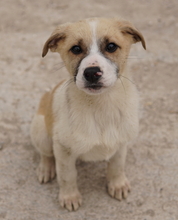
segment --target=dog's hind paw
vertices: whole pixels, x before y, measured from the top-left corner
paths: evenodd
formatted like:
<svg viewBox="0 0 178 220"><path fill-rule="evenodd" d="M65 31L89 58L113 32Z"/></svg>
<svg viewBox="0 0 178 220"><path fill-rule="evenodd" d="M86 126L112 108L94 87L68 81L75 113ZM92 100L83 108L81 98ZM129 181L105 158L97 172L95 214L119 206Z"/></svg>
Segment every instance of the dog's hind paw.
<svg viewBox="0 0 178 220"><path fill-rule="evenodd" d="M37 176L40 183L46 183L50 181L54 178L56 174L55 169L55 162L53 157L50 157L42 156L41 159L39 166L37 169Z"/></svg>

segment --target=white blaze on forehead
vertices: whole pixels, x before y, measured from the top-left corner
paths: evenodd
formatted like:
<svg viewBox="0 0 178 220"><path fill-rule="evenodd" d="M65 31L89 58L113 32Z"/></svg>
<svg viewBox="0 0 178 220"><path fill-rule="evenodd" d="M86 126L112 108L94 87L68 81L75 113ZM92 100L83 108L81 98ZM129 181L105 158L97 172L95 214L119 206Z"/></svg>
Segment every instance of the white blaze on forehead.
<svg viewBox="0 0 178 220"><path fill-rule="evenodd" d="M88 22L90 28L92 40L91 38L91 44L89 48L89 53L81 62L78 69L78 73L76 77L76 84L79 89L83 90L87 93L91 94L93 92L87 88L86 83L87 81L84 74L84 70L89 67L96 66L100 68L101 72L97 72L98 75L102 76L99 81L103 86L103 88L106 88L111 86L114 85L115 81L117 80L117 76L116 71L117 69L115 64L110 61L101 53L97 43L98 36L97 35L97 29L98 25L98 21L93 19ZM97 94L103 91L102 87L100 91L99 89Z"/></svg>
<svg viewBox="0 0 178 220"><path fill-rule="evenodd" d="M97 30L97 21L95 20L91 21L90 20L89 24L91 28L92 36L92 44L90 48L90 54L97 53L99 51L97 43L96 28Z"/></svg>

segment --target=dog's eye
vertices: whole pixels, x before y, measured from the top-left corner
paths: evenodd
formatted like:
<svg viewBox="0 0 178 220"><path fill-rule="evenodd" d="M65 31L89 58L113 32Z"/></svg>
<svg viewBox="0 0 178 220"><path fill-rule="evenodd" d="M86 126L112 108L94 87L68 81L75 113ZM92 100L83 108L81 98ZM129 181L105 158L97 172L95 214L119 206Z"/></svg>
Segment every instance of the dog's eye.
<svg viewBox="0 0 178 220"><path fill-rule="evenodd" d="M81 54L83 52L81 47L76 45L71 48L71 52L74 54Z"/></svg>
<svg viewBox="0 0 178 220"><path fill-rule="evenodd" d="M118 47L119 46L114 43L110 43L108 44L107 44L105 49L107 52L112 53L116 51Z"/></svg>

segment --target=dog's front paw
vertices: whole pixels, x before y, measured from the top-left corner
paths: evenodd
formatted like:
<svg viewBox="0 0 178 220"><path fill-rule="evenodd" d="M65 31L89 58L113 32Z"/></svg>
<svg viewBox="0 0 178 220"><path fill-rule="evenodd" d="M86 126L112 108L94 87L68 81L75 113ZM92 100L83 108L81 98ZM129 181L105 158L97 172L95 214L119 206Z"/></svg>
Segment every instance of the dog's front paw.
<svg viewBox="0 0 178 220"><path fill-rule="evenodd" d="M82 203L82 199L81 195L78 190L70 194L66 194L62 192L61 191L59 195L59 199L60 205L64 208L65 208L70 211L75 211L80 207Z"/></svg>
<svg viewBox="0 0 178 220"><path fill-rule="evenodd" d="M119 200L120 202L122 199L126 199L131 189L129 182L126 176L124 175L120 176L114 178L110 180L109 179L108 186L108 192L110 196Z"/></svg>

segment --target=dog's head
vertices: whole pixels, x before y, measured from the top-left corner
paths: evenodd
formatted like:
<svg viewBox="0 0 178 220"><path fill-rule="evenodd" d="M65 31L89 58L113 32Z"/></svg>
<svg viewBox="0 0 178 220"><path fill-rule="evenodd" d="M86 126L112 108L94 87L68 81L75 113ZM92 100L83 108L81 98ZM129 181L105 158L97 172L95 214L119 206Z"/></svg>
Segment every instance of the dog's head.
<svg viewBox="0 0 178 220"><path fill-rule="evenodd" d="M61 25L53 32L51 36L46 42L44 46L42 56L44 57L47 53L49 49L54 52L59 52L69 72L73 78L78 88L89 94L98 94L102 92L107 88L112 87L123 72L125 67L131 44L141 41L143 47L146 49L145 41L141 33L134 28L132 24L126 21L117 19L92 18L74 23L68 23Z"/></svg>

